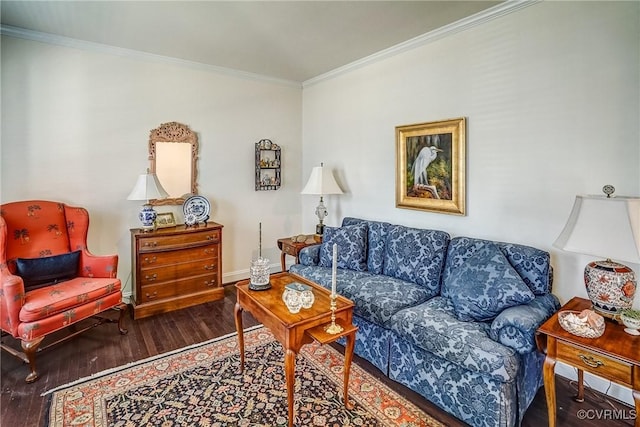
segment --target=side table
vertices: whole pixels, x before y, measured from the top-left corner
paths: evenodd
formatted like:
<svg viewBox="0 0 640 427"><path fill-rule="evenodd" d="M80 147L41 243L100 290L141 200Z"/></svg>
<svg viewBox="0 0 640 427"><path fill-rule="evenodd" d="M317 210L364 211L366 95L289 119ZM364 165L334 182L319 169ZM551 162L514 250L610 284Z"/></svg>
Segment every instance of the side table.
<svg viewBox="0 0 640 427"><path fill-rule="evenodd" d="M313 235L309 235L304 242L293 242L291 238L282 238L277 240L278 247L281 251L281 264L282 272L286 272L286 263L285 261L286 255L294 256L297 264L299 261L299 252L305 247L321 243L322 241L321 236L318 241Z"/></svg>
<svg viewBox="0 0 640 427"><path fill-rule="evenodd" d="M558 321L557 312L536 331L536 342L539 350L546 354L543 370L545 392L548 410L549 426L556 427L556 412L555 365L557 360L578 369L578 394L575 400L579 402L584 401L584 386L583 381L584 371L632 389L635 406L635 427L640 427L640 337L631 335L624 332L624 327L614 321L606 319L606 327L603 335L595 339L579 337L563 329ZM581 311L592 307L590 301L583 298L574 297L560 309L565 310Z"/></svg>
<svg viewBox="0 0 640 427"><path fill-rule="evenodd" d="M240 373L244 369L244 342L242 312L247 311L259 322L265 325L283 346L285 379L287 392L288 426L294 427L294 400L295 366L296 357L302 346L315 340L322 344L331 343L342 337L346 337L343 371L343 394L344 404L347 409L353 409L353 405L348 398L348 387L350 370L358 327L352 323L354 303L346 298L338 295L336 299L336 308L335 315L336 323L343 327L343 331L333 335L326 332L324 328L331 323L331 303L330 292L322 286L296 275L287 273L271 274L271 288L263 291L254 291L249 288L249 280L241 281L236 284L237 298L234 314L240 354ZM315 300L312 306L297 313L290 313L282 300L282 294L286 285L293 282L301 282L311 287Z"/></svg>

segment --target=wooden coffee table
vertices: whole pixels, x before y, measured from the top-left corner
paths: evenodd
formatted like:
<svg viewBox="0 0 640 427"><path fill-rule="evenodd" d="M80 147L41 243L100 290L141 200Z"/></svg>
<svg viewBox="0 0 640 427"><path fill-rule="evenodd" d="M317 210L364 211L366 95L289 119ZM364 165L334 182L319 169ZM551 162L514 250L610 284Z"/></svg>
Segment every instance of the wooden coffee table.
<svg viewBox="0 0 640 427"><path fill-rule="evenodd" d="M240 351L240 366L243 371L244 359L244 342L242 320L243 309L250 312L256 320L268 328L283 346L285 355L285 372L288 406L288 425L292 427L294 416L294 396L295 358L302 346L315 340L323 344L334 342L341 337L346 337L346 344L344 356L344 377L343 390L345 407L352 410L353 406L348 399L348 384L357 328L352 322L354 303L341 296L337 296L336 323L343 327L343 331L334 335L326 333L324 328L331 323L330 300L330 292L321 286L294 274L286 273L272 274L270 280L272 288L262 291L249 290L249 280L237 282L237 302L235 306L235 321ZM298 282L310 285L316 302L308 309L302 309L296 314L291 314L281 298L286 284Z"/></svg>

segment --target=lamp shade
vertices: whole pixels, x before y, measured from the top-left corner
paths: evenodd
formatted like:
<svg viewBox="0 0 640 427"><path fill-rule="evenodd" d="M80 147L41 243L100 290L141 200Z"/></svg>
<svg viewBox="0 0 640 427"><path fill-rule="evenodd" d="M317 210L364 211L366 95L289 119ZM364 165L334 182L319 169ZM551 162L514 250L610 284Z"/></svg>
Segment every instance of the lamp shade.
<svg viewBox="0 0 640 427"><path fill-rule="evenodd" d="M640 263L640 198L624 197L610 197L590 195L577 195L571 213L563 230L553 245L563 250L633 263Z"/></svg>
<svg viewBox="0 0 640 427"><path fill-rule="evenodd" d="M337 183L331 171L324 171L323 166L322 165L313 168L312 172L306 185L300 194L317 195L343 194L343 192Z"/></svg>
<svg viewBox="0 0 640 427"><path fill-rule="evenodd" d="M129 200L143 200L145 201L153 199L159 199L168 197L169 195L161 185L156 175L148 172L144 174L139 175L138 179L133 189L126 199Z"/></svg>

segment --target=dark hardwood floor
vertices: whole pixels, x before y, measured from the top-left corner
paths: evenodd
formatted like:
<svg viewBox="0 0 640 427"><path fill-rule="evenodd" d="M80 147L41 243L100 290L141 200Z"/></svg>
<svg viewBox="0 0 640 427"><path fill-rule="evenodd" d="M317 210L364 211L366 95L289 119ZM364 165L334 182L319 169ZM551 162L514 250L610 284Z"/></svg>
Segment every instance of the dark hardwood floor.
<svg viewBox="0 0 640 427"><path fill-rule="evenodd" d="M108 324L91 330L71 340L40 353L37 360L40 377L33 385L24 383L29 368L19 360L3 351L1 357L1 376L0 425L16 427L44 426L47 412L47 397L41 397L42 393L56 387L104 370L220 336L235 332L233 313L235 302L235 287L226 285L224 300L201 305L135 321L129 318L127 322L128 334L124 336L118 335L116 324ZM566 380L558 376L557 382L558 409L557 420L559 426L633 426L633 420L589 419L578 419L578 410L583 409L592 410L590 419L606 410L617 410L619 414L631 414L631 408L599 393L587 391L585 403L579 404L570 399L576 388ZM465 426L408 389L388 379L369 363L357 357L354 361L448 426ZM547 425L547 414L544 390L540 389L522 424L527 427L538 427ZM244 326L249 327L257 324L250 314L244 313ZM3 342L19 348L19 343L10 337L3 337Z"/></svg>

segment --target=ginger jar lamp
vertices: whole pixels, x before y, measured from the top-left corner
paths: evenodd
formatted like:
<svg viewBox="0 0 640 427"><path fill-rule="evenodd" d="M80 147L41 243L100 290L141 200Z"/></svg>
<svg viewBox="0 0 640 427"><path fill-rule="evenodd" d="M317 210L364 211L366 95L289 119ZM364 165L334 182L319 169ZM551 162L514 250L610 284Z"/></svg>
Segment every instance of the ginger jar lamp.
<svg viewBox="0 0 640 427"><path fill-rule="evenodd" d="M139 175L138 179L133 189L127 198L127 200L132 200L145 201L145 202L138 216L142 224L142 231L148 231L153 230L155 226L155 222L157 214L148 200L167 198L169 195L162 186L155 174L150 173L148 168L146 173Z"/></svg>
<svg viewBox="0 0 640 427"><path fill-rule="evenodd" d="M300 194L315 195L320 195L320 200L315 212L318 218L319 222L316 226L316 235L322 235L324 227L323 220L328 214L327 210L322 199L324 195L343 194L343 192L337 183L331 171L325 171L323 167L323 162L321 165L313 168L308 181Z"/></svg>
<svg viewBox="0 0 640 427"><path fill-rule="evenodd" d="M604 196L590 195L577 195L573 208L563 230L553 245L566 251L598 256L606 259L593 261L587 264L584 271L584 277L587 294L592 303L594 310L606 317L615 318L624 310L632 307L637 286L636 276L631 268L617 261L640 264L640 197L619 197L612 196L615 190L613 186L607 185L603 187Z"/></svg>

